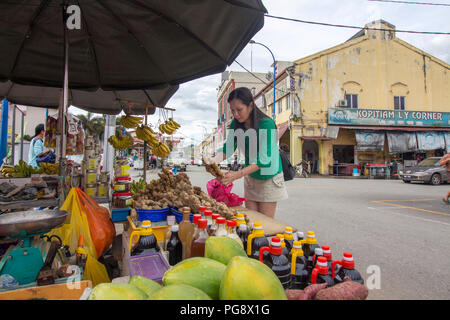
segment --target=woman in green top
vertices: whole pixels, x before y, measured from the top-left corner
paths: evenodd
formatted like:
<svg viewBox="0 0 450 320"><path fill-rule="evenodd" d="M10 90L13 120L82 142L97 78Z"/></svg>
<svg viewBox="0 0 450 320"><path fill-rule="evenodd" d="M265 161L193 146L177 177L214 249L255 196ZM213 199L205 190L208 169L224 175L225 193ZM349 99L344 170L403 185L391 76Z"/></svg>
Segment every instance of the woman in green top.
<svg viewBox="0 0 450 320"><path fill-rule="evenodd" d="M245 177L244 186L246 200L246 208L260 212L272 218L275 214L277 201L287 199L287 196L279 151L277 144L277 132L275 122L256 107L252 94L248 88L242 87L232 91L227 99L234 119L230 124L226 142L222 148L218 150L218 155L213 159L217 164L231 157L237 149L245 155L245 168L235 172L227 172L220 182L226 186L238 179Z"/></svg>

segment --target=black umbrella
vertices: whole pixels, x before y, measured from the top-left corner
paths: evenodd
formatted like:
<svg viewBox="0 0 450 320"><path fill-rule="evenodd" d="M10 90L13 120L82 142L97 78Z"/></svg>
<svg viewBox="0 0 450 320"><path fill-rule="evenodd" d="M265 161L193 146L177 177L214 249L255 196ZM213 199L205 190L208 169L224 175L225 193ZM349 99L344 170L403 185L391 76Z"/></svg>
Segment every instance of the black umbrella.
<svg viewBox="0 0 450 320"><path fill-rule="evenodd" d="M61 87L64 79L64 37L66 29L68 40L68 82L71 89L108 90L121 90L144 89L168 84L175 85L205 76L221 72L232 63L248 42L263 26L265 9L260 0L53 0L0 0L0 82L9 80L14 83L56 87ZM69 8L69 23L64 23L61 2L65 2L65 8ZM67 30L64 25L75 26L74 30Z"/></svg>

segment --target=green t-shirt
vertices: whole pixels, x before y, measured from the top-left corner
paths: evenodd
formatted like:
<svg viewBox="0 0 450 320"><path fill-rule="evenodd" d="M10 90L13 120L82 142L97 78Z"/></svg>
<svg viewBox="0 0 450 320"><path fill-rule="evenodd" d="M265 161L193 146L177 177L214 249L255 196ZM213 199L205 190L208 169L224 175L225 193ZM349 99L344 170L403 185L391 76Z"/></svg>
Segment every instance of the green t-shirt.
<svg viewBox="0 0 450 320"><path fill-rule="evenodd" d="M259 127L257 130L249 129L244 131L242 130L236 130L236 121L234 118L230 125L226 141L224 145L218 152L223 152L228 160L231 157L239 146L239 150L244 147L244 138L245 140L245 168L251 164L256 164L261 169L249 175L253 178L260 180L267 180L282 172L281 159L277 144L276 132L277 130L274 121L269 118L262 118L259 123ZM233 147L226 147L230 145Z"/></svg>

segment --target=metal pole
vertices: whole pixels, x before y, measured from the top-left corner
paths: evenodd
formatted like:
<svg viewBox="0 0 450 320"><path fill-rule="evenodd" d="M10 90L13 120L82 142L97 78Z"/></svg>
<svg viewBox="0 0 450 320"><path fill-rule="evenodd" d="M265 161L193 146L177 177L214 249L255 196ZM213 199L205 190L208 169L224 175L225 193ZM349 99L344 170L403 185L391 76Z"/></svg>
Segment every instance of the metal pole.
<svg viewBox="0 0 450 320"><path fill-rule="evenodd" d="M23 149L24 133L24 114L25 113L21 112L21 133L20 150L20 160L23 160Z"/></svg>
<svg viewBox="0 0 450 320"><path fill-rule="evenodd" d="M250 40L250 42L248 43L254 44L258 44L266 48L270 53L272 55L274 67L273 76L273 109L272 107L273 114L273 118L274 122L276 121L275 108L275 99L276 81L276 61L274 55L270 49L265 45L261 43Z"/></svg>
<svg viewBox="0 0 450 320"><path fill-rule="evenodd" d="M11 164L14 165L15 165L14 161L15 155L15 129L16 111L16 106L14 103L13 108L13 113L12 124L11 143Z"/></svg>
<svg viewBox="0 0 450 320"><path fill-rule="evenodd" d="M6 156L7 150L7 142L8 124L9 102L5 99L3 99L2 104L1 126L0 139L0 165L3 164L3 160Z"/></svg>

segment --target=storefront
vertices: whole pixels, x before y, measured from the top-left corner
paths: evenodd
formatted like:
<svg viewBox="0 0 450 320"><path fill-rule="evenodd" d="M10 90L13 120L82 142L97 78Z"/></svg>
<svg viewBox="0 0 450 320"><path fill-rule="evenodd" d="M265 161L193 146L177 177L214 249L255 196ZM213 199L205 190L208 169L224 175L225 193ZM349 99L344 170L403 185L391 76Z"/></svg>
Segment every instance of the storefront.
<svg viewBox="0 0 450 320"><path fill-rule="evenodd" d="M329 124L328 131L335 135L331 141L332 161L328 166L333 169L329 170L329 174L353 174L354 170L344 170L340 168L357 165L360 174L367 175L371 166L376 166L388 170L389 174L394 174L399 167L413 165L427 157L434 156L441 156L450 151L450 113L442 112L357 109L332 108L329 112Z"/></svg>

